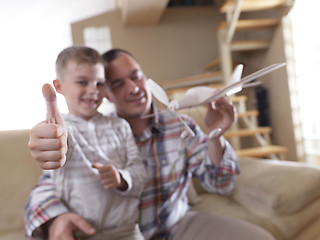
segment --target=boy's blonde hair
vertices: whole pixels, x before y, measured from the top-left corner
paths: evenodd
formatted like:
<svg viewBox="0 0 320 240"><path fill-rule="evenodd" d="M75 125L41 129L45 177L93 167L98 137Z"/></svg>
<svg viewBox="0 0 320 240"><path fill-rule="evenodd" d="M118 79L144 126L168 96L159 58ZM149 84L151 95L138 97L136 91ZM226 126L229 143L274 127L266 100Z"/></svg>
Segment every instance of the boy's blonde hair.
<svg viewBox="0 0 320 240"><path fill-rule="evenodd" d="M63 75L63 71L64 71L66 67L68 62L71 60L75 62L77 64L88 64L93 65L101 63L103 66L103 60L101 55L94 49L89 47L83 46L72 46L62 50L59 54L56 61L56 72L57 78L61 79Z"/></svg>

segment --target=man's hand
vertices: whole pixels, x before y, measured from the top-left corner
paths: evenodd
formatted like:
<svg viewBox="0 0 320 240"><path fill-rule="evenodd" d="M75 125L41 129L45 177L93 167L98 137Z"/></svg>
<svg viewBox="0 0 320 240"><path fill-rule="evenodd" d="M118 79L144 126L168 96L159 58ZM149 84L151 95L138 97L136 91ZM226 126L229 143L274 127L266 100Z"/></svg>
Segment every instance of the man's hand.
<svg viewBox="0 0 320 240"><path fill-rule="evenodd" d="M208 103L208 109L205 118L205 122L207 129L209 133L214 130L220 128L221 130L219 133L219 135L212 139L208 139L208 153L212 163L215 167L219 166L222 158L225 146L225 141L221 137L232 125L236 120L236 111L230 99L225 95L217 100L215 103L215 107Z"/></svg>
<svg viewBox="0 0 320 240"><path fill-rule="evenodd" d="M66 126L61 114L58 109L56 101L56 95L54 90L50 84L45 84L42 89L44 98L45 98L47 105L47 117L45 121L39 123L33 127L30 131L30 137L28 145L32 156L37 162L41 169L56 169L64 165L66 159L65 155L67 151L67 131Z"/></svg>
<svg viewBox="0 0 320 240"><path fill-rule="evenodd" d="M209 104L208 105L207 112L205 118L205 123L208 130L208 132L209 132L220 127L222 131L221 131L220 135L223 135L225 131L227 131L232 125L236 120L236 111L230 99L225 95L217 100L215 103L215 107L213 107L211 103Z"/></svg>
<svg viewBox="0 0 320 240"><path fill-rule="evenodd" d="M103 185L105 189L112 189L116 188L120 190L125 191L128 187L127 182L124 180L119 172L116 167L115 167L111 164L104 164L96 163L91 166L99 171L100 176L100 180Z"/></svg>
<svg viewBox="0 0 320 240"><path fill-rule="evenodd" d="M71 213L65 213L60 215L53 219L51 223L49 223L48 229L49 239L52 240L74 240L74 233L78 231L80 231L87 235L91 235L95 234L96 230L87 222L81 217L78 215Z"/></svg>

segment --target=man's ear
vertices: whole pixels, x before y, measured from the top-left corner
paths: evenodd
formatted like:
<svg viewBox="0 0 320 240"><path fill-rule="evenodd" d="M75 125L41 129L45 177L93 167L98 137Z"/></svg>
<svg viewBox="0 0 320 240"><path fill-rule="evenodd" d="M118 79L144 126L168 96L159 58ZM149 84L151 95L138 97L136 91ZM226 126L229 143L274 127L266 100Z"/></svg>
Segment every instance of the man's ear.
<svg viewBox="0 0 320 240"><path fill-rule="evenodd" d="M106 99L110 102L112 102L112 101L106 92L105 95Z"/></svg>
<svg viewBox="0 0 320 240"><path fill-rule="evenodd" d="M105 87L105 91L104 91L106 99L110 102L112 102L112 101L108 92L108 89L106 88Z"/></svg>
<svg viewBox="0 0 320 240"><path fill-rule="evenodd" d="M56 92L61 93L59 94L63 94L61 85L61 81L59 79L55 79L54 81L53 79L53 84L56 90Z"/></svg>

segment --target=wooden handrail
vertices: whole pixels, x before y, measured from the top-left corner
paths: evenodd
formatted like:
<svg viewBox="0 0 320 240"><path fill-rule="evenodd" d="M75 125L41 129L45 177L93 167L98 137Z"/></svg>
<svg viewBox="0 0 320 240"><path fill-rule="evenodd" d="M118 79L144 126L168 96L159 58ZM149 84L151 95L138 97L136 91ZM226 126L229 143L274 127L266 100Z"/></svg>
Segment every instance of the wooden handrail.
<svg viewBox="0 0 320 240"><path fill-rule="evenodd" d="M282 7L287 6L289 7L293 5L294 0L244 0L242 4L241 9L242 12L251 11L265 10L269 9ZM234 0L228 0L220 7L220 12L225 13L226 13L232 9L235 3Z"/></svg>
<svg viewBox="0 0 320 240"><path fill-rule="evenodd" d="M228 27L229 25L227 32L226 39L226 43L230 44L229 43L231 42L234 35L235 30L237 22L240 16L241 11L241 7L243 0L235 0L234 8L229 12L230 16L230 21L228 21Z"/></svg>
<svg viewBox="0 0 320 240"><path fill-rule="evenodd" d="M213 82L216 80L221 80L222 76L222 72L220 71L215 71L217 72L212 72L195 75L181 78L164 81L163 81L158 84L164 88L164 89L177 88L187 86L204 84L202 83L207 82Z"/></svg>
<svg viewBox="0 0 320 240"><path fill-rule="evenodd" d="M259 29L266 28L274 27L280 23L280 19L276 19L269 18L265 19L251 19L239 20L236 25L236 31L242 31ZM228 23L224 21L220 24L219 25L216 30L217 32L228 27Z"/></svg>

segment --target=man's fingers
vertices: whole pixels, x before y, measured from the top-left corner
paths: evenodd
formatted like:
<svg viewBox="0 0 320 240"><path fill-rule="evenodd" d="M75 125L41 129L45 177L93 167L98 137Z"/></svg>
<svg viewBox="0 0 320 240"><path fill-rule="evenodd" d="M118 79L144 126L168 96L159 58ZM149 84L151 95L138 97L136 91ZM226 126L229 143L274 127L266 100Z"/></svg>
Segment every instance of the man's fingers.
<svg viewBox="0 0 320 240"><path fill-rule="evenodd" d="M235 105L233 105L227 101L221 101L216 103L216 107L227 112L229 115L233 117L236 116L236 110L234 106Z"/></svg>
<svg viewBox="0 0 320 240"><path fill-rule="evenodd" d="M75 229L79 230L88 235L92 235L95 234L96 230L85 220L81 217L77 215L73 215L72 218L72 224L74 225Z"/></svg>
<svg viewBox="0 0 320 240"><path fill-rule="evenodd" d="M87 235L91 235L95 234L96 230L87 222L80 216L73 213L64 213L60 215L59 215L55 218L52 221L49 226L49 239L52 240L72 240L76 239L72 236L80 230L80 231L85 233Z"/></svg>

